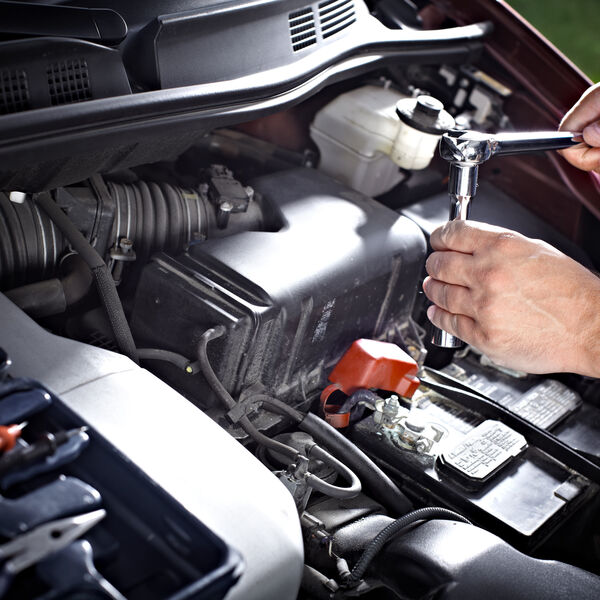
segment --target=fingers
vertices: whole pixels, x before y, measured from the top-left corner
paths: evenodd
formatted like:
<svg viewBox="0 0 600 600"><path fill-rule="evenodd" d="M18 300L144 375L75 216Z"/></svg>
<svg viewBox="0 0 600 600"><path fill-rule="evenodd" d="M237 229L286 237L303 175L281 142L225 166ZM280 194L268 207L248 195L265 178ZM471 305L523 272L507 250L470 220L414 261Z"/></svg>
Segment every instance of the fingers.
<svg viewBox="0 0 600 600"><path fill-rule="evenodd" d="M426 261L426 270L431 277L439 281L452 284L468 287L472 279L473 263L473 256L455 252L447 252L434 252L430 254Z"/></svg>
<svg viewBox="0 0 600 600"><path fill-rule="evenodd" d="M600 147L579 146L560 151L564 158L574 166L585 171L593 171L600 172Z"/></svg>
<svg viewBox="0 0 600 600"><path fill-rule="evenodd" d="M473 317L474 315L470 289L465 287L456 285L451 285L435 279L431 277L427 277L423 283L423 289L429 300L439 307L451 313L457 314L461 314Z"/></svg>
<svg viewBox="0 0 600 600"><path fill-rule="evenodd" d="M564 150L560 152L571 164L583 170L600 172L600 82L587 90L569 112L564 117L559 127L559 130L582 131L584 144Z"/></svg>
<svg viewBox="0 0 600 600"><path fill-rule="evenodd" d="M450 221L433 231L430 237L430 244L434 250L451 250L468 254L472 254L481 246L490 242L500 234L507 231L497 227L488 224L472 221L457 220Z"/></svg>
<svg viewBox="0 0 600 600"><path fill-rule="evenodd" d="M581 131L588 125L599 119L600 115L600 82L590 88L583 94L578 102L567 112L560 125L559 129L563 131Z"/></svg>
<svg viewBox="0 0 600 600"><path fill-rule="evenodd" d="M434 325L450 334L455 336L468 343L474 343L476 338L476 333L477 327L476 323L472 318L465 315L451 313L444 310L437 306L433 305L428 308L427 313L428 318Z"/></svg>

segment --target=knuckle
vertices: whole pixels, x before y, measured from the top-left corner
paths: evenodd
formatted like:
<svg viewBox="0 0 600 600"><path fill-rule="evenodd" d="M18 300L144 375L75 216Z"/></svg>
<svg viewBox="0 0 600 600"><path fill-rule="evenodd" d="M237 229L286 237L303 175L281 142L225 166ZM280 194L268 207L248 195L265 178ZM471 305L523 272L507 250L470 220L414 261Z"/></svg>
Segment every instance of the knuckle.
<svg viewBox="0 0 600 600"><path fill-rule="evenodd" d="M492 298L488 294L482 293L478 293L472 297L472 305L474 310L478 316L482 321L487 321L489 317L491 317L494 311L494 303Z"/></svg>
<svg viewBox="0 0 600 600"><path fill-rule="evenodd" d="M508 284L508 278L505 272L502 268L493 267L483 270L480 275L480 281L483 288L487 294L496 293L506 288ZM489 299L484 301L489 303Z"/></svg>
<svg viewBox="0 0 600 600"><path fill-rule="evenodd" d="M489 348L492 337L488 329L487 328L479 327L477 330L476 336L478 344L481 349L485 349Z"/></svg>
<svg viewBox="0 0 600 600"><path fill-rule="evenodd" d="M442 226L439 231L439 237L441 241L444 245L448 245L448 243L451 237L452 228L453 226L451 220Z"/></svg>
<svg viewBox="0 0 600 600"><path fill-rule="evenodd" d="M449 284L442 284L440 287L440 293L439 304L448 311L452 312L449 305Z"/></svg>
<svg viewBox="0 0 600 600"><path fill-rule="evenodd" d="M441 226L439 230L439 238L441 242L444 246L448 248L452 248L454 244L454 240L457 235L461 235L461 230L465 224L464 221L457 220L455 221L448 221Z"/></svg>
<svg viewBox="0 0 600 600"><path fill-rule="evenodd" d="M462 299L462 294L460 289L454 286L445 285L443 291L443 301L448 311L452 313L459 313L463 312Z"/></svg>
<svg viewBox="0 0 600 600"><path fill-rule="evenodd" d="M503 253L510 251L514 248L518 240L518 235L516 232L508 231L502 231L497 233L494 243L495 249Z"/></svg>

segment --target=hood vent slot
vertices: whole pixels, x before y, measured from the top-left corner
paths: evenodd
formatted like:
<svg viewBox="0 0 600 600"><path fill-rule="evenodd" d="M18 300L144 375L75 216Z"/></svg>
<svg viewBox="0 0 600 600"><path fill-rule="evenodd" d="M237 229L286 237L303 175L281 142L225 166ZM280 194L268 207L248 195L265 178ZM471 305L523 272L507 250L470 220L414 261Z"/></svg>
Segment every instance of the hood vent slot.
<svg viewBox="0 0 600 600"><path fill-rule="evenodd" d="M48 87L52 105L59 105L83 101L92 99L87 61L84 59L71 59L49 64L46 71L47 73Z"/></svg>
<svg viewBox="0 0 600 600"><path fill-rule="evenodd" d="M317 43L315 19L312 7L309 6L289 14L289 24L293 51L297 51Z"/></svg>
<svg viewBox="0 0 600 600"><path fill-rule="evenodd" d="M318 5L321 30L323 38L327 38L348 27L356 21L355 9L354 4L354 0L326 0Z"/></svg>
<svg viewBox="0 0 600 600"><path fill-rule="evenodd" d="M17 112L29 109L30 105L29 101L30 99L27 75L24 70L6 69L0 69L0 115Z"/></svg>

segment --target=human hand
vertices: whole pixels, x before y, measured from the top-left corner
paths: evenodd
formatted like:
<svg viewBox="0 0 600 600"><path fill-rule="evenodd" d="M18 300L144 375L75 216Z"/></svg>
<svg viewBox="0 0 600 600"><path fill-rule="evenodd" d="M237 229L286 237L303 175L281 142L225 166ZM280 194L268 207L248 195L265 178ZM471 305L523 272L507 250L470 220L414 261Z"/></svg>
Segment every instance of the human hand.
<svg viewBox="0 0 600 600"><path fill-rule="evenodd" d="M584 143L564 150L559 151L571 164L585 171L594 171L600 174L600 82L587 90L576 104L564 117L558 129L565 131L582 132Z"/></svg>
<svg viewBox="0 0 600 600"><path fill-rule="evenodd" d="M434 251L427 259L426 267L429 274L423 285L424 292L433 303L427 314L433 324L474 346L500 365L532 373L571 372L594 376L600 376L600 312L597 305L600 300L600 279L581 265L544 242L527 238L519 233L472 221L451 221L434 231L429 238Z"/></svg>

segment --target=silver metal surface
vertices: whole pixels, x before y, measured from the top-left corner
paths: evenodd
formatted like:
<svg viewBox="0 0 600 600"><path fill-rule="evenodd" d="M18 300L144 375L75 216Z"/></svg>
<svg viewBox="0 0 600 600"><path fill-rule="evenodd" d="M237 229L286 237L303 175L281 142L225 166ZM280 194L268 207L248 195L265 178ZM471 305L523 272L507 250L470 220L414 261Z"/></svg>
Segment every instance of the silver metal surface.
<svg viewBox="0 0 600 600"><path fill-rule="evenodd" d="M454 336L443 330L437 327L433 327L432 337L431 341L435 346L445 348L458 348L462 347L463 343L458 337Z"/></svg>
<svg viewBox="0 0 600 600"><path fill-rule="evenodd" d="M474 131L450 131L442 136L440 143L440 155L449 162L449 183L450 209L449 220L465 220L469 218L471 200L476 195L478 176L478 166L494 155L505 155L566 148L581 143L581 133L548 131L544 132L512 132L491 134ZM447 348L459 348L463 344L460 339L434 326L431 341L435 346Z"/></svg>
<svg viewBox="0 0 600 600"><path fill-rule="evenodd" d="M450 211L449 220L466 220L469 216L471 199L476 193L478 173L478 165L464 164L456 162L450 163L449 178Z"/></svg>
<svg viewBox="0 0 600 600"><path fill-rule="evenodd" d="M449 184L450 207L449 220L467 220L470 214L471 200L475 195L477 187L478 173L478 164L474 163L464 163L454 161L450 162L449 177ZM446 348L460 348L463 344L462 340L439 328L433 326L431 342L436 346Z"/></svg>
<svg viewBox="0 0 600 600"><path fill-rule="evenodd" d="M558 132L554 131L542 132L529 132L485 133L474 131L450 131L442 136L440 143L440 153L443 158L450 162L481 164L486 161L494 155L505 155L558 149L570 147L581 142L581 134L576 132Z"/></svg>
<svg viewBox="0 0 600 600"><path fill-rule="evenodd" d="M95 511L53 521L39 526L0 546L0 561L9 558L4 565L5 571L14 575L56 552L64 548L84 534L106 516L106 512L103 508Z"/></svg>

